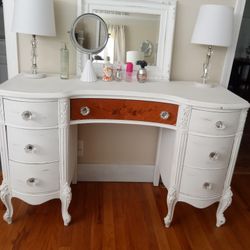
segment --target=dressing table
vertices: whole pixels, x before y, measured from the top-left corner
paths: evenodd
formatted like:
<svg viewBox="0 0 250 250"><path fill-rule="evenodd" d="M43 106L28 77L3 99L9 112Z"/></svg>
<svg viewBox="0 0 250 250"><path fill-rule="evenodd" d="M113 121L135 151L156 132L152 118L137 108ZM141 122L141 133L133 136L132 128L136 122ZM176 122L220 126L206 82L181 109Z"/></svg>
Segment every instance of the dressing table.
<svg viewBox="0 0 250 250"><path fill-rule="evenodd" d="M6 207L6 211L3 217L7 223L12 223L13 208L11 202L12 197L16 197L32 205L37 205L52 199L60 199L64 225L69 225L71 218L68 209L72 198L71 183L77 183L77 126L81 124L111 123L116 124L130 124L142 126L151 126L159 128L157 155L152 178L153 185L158 185L160 178L168 191L167 200L168 211L164 221L165 225L169 227L172 220L175 206L179 200L198 208L205 208L216 202L220 202L215 216L217 220L216 226L220 226L225 223L224 212L232 201L231 181L243 131L249 103L220 86L212 88L200 88L193 82L169 82L176 7L176 0L132 1L94 0L83 0L78 2L78 14L89 12L110 14L126 12L134 14L138 13L137 19L142 16L144 24L148 15L152 15L150 20L155 20L155 15L159 23L159 34L156 64L147 68L150 80L143 84L135 82L112 82L106 83L100 80L90 83L80 81L78 77L73 77L68 80L61 80L58 75L51 75L42 79L28 79L21 74L0 85L0 134L3 181L0 188L1 199ZM79 73L87 59L78 52L77 59L77 72ZM100 64L96 63L92 66L100 77ZM76 32L70 31L74 36Z"/></svg>
<svg viewBox="0 0 250 250"><path fill-rule="evenodd" d="M144 84L137 83L117 82L107 83L100 81L93 83L84 83L77 79L62 80L57 76L52 76L42 79L28 79L20 75L0 85L0 121L1 155L3 171L3 181L1 187L1 198L7 209L4 215L4 220L11 224L13 211L10 198L16 197L32 205L38 204L57 198L61 200L64 224L68 225L71 219L68 210L71 199L71 183L77 181L77 124L95 123L133 124L160 127L160 133L157 151L157 161L155 166L153 182L157 185L161 176L162 181L168 190L167 202L168 206L168 213L165 219L165 225L169 226L172 220L175 204L180 200L199 208L204 208L214 203L219 202L217 213L217 227L226 222L223 213L232 201L232 193L230 185L246 117L249 103L220 86L206 89L200 88L191 82L148 82Z"/></svg>

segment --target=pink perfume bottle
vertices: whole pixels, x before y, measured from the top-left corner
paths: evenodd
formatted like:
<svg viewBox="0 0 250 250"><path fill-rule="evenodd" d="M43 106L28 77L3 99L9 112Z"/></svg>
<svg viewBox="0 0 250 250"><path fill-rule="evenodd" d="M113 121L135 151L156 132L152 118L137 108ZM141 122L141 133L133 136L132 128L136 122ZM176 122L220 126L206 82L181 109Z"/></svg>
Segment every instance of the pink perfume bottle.
<svg viewBox="0 0 250 250"><path fill-rule="evenodd" d="M128 61L126 68L126 81L131 82L132 81L133 73L133 63L129 62Z"/></svg>

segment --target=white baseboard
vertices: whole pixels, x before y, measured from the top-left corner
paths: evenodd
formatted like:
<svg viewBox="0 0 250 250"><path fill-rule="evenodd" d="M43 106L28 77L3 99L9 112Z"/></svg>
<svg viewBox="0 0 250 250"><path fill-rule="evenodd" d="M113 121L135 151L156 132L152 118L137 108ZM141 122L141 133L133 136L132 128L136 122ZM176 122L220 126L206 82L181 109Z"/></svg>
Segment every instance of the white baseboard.
<svg viewBox="0 0 250 250"><path fill-rule="evenodd" d="M154 172L155 165L132 165L110 164L78 164L78 170L77 176L78 181L99 181L122 182L153 182Z"/></svg>

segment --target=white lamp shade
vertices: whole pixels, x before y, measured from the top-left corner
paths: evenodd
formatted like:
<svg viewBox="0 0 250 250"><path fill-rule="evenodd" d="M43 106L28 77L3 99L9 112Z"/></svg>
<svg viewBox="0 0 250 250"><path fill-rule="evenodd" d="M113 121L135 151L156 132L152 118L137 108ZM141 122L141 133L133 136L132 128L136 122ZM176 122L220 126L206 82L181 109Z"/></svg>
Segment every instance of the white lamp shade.
<svg viewBox="0 0 250 250"><path fill-rule="evenodd" d="M14 12L12 26L12 31L20 33L37 35L48 36L56 36L55 26L54 9L54 4L53 0L15 0L14 5Z"/></svg>
<svg viewBox="0 0 250 250"><path fill-rule="evenodd" d="M233 8L228 6L220 5L202 5L199 12L193 34L191 42L196 44L200 44L218 46L222 46L226 47L230 46L232 38L233 22Z"/></svg>

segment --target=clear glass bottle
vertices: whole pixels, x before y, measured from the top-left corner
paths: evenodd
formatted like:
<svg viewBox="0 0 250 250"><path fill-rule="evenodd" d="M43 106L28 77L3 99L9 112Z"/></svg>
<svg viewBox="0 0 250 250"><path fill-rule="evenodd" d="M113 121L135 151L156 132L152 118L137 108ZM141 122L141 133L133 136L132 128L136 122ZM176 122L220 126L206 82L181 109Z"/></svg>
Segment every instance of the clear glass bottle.
<svg viewBox="0 0 250 250"><path fill-rule="evenodd" d="M122 79L122 65L119 63L118 63L115 70L114 75L115 82L116 81L121 81Z"/></svg>
<svg viewBox="0 0 250 250"><path fill-rule="evenodd" d="M63 79L68 79L69 77L69 51L66 45L67 44L64 44L64 48L63 46L60 50L60 78Z"/></svg>
<svg viewBox="0 0 250 250"><path fill-rule="evenodd" d="M102 80L105 81L112 81L113 79L113 68L111 63L110 62L110 58L111 57L107 56L104 63L103 68L103 75Z"/></svg>

